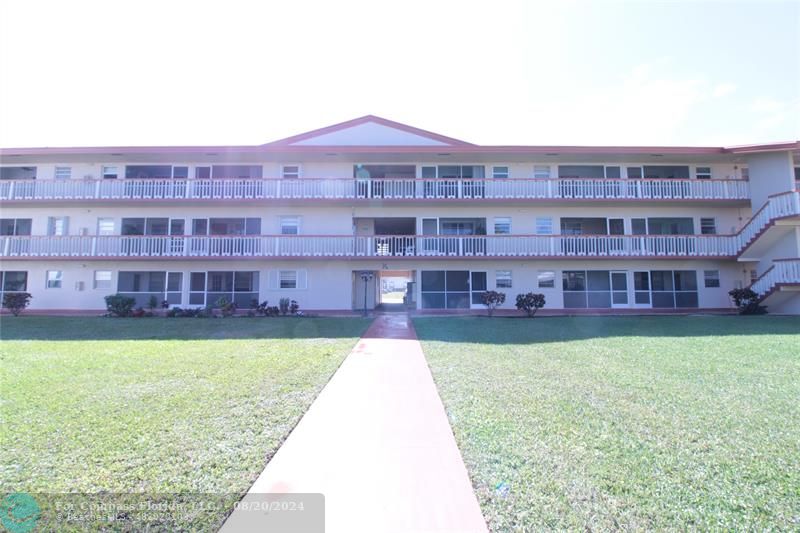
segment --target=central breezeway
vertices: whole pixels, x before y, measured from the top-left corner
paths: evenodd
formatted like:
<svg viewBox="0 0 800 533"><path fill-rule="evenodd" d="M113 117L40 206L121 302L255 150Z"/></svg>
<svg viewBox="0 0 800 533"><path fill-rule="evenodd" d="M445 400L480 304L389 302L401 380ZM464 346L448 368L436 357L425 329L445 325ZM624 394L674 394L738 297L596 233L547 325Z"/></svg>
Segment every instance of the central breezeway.
<svg viewBox="0 0 800 533"><path fill-rule="evenodd" d="M326 532L440 531L483 532L486 526L442 403L415 332L408 317L402 313L378 316L248 492L243 501L257 501L263 493L321 493L325 496ZM236 531L251 519L238 509L228 519L222 531Z"/></svg>

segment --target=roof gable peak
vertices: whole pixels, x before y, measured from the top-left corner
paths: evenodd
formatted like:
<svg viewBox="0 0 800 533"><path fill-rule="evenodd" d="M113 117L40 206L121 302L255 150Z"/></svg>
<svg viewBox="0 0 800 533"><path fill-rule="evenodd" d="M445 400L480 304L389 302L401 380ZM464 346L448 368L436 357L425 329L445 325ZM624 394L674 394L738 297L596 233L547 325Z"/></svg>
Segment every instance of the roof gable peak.
<svg viewBox="0 0 800 533"><path fill-rule="evenodd" d="M474 146L470 143L372 115L366 115L351 120L299 134L266 144L265 147L290 146L439 146L445 147L456 146Z"/></svg>

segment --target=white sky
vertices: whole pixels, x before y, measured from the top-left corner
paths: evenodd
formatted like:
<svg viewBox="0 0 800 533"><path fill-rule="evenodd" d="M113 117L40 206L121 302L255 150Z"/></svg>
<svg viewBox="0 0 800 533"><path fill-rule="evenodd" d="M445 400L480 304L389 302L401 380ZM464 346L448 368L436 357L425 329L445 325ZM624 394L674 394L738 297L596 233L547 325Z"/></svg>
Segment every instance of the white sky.
<svg viewBox="0 0 800 533"><path fill-rule="evenodd" d="M76 1L0 0L0 146L259 144L369 113L480 144L671 144L726 145L800 139L800 1L708 2L509 2L498 0L478 2L440 0L280 2Z"/></svg>

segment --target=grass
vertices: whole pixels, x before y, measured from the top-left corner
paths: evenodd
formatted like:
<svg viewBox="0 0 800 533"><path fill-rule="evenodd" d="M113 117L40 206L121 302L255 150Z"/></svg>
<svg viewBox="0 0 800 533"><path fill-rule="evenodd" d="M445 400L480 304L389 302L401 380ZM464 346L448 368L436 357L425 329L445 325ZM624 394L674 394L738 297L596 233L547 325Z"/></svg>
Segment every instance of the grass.
<svg viewBox="0 0 800 533"><path fill-rule="evenodd" d="M787 530L800 528L800 320L796 317L696 317L605 317L506 319L476 317L416 318L414 322L490 529L495 531L556 529L585 530L631 529L640 530Z"/></svg>
<svg viewBox="0 0 800 533"><path fill-rule="evenodd" d="M3 317L0 328L3 340L0 350L0 489L6 492L214 493L220 496L227 510L248 488L366 328L368 321L349 318L135 319L24 317ZM216 530L225 514L218 509L192 517L175 529Z"/></svg>

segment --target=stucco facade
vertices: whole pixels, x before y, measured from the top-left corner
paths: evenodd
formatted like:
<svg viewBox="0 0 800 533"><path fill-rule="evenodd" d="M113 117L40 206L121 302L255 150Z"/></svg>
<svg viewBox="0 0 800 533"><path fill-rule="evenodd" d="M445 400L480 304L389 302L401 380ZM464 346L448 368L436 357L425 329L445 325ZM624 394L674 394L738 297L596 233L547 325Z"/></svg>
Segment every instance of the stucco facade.
<svg viewBox="0 0 800 533"><path fill-rule="evenodd" d="M516 293L545 293L548 309L569 311L673 309L678 312L730 308L729 289L754 285L774 312L797 312L800 281L800 203L796 182L798 143L729 147L503 147L479 146L371 116L260 146L240 147L192 147L1 149L2 291L24 290L32 294L32 311L103 310L103 297L118 292L134 295L142 306L151 294L175 307L214 305L223 296L245 308L253 301L296 299L307 310L344 311L384 305L445 312L480 308L480 292L497 289L508 294L504 308L513 309ZM373 274L365 283L359 274Z"/></svg>

